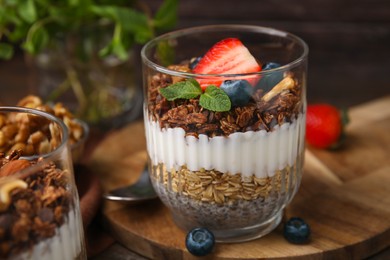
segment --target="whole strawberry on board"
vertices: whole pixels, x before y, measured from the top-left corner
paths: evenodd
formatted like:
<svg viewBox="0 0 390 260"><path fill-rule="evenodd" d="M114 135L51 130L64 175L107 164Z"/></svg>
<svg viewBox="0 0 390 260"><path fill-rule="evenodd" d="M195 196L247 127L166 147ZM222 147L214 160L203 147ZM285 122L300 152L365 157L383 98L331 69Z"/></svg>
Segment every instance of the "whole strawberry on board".
<svg viewBox="0 0 390 260"><path fill-rule="evenodd" d="M307 143L314 147L318 148L327 149L325 148L333 149L338 148L341 144L344 138L344 128L348 121L348 117L346 111L343 111L331 105L327 104L313 104L307 106L306 131L306 139Z"/></svg>

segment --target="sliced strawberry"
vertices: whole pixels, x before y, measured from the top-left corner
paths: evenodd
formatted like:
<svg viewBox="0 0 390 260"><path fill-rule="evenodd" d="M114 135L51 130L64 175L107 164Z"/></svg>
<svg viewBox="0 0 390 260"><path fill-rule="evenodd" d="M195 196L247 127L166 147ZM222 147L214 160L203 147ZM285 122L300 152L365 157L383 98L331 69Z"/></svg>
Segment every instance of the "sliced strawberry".
<svg viewBox="0 0 390 260"><path fill-rule="evenodd" d="M243 74L257 72L261 71L261 67L240 40L236 38L227 38L215 44L204 56L199 62L194 69L194 73L199 74ZM202 78L198 77L197 80L204 90L209 85L215 85L219 87L223 81L228 78L214 78L206 77ZM234 78L235 79L245 79L253 86L257 83L261 76L250 76L244 77Z"/></svg>

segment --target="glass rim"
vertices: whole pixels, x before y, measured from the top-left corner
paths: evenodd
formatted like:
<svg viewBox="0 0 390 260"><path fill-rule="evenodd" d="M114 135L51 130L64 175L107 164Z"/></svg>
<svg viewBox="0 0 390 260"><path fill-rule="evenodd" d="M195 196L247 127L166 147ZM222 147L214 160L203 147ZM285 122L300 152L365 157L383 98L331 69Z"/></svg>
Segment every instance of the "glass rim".
<svg viewBox="0 0 390 260"><path fill-rule="evenodd" d="M9 112L15 112L20 113L33 114L39 116L44 117L54 122L59 125L63 133L62 139L60 145L58 146L53 150L47 153L39 154L28 156L20 156L20 159L32 160L41 158L45 159L50 157L53 156L57 156L68 144L69 134L68 129L63 121L59 118L49 113L36 109L24 107L10 106L0 106L0 113Z"/></svg>
<svg viewBox="0 0 390 260"><path fill-rule="evenodd" d="M268 27L253 25L225 24L219 25L210 25L191 27L177 30L163 34L154 38L145 44L141 50L141 57L143 61L147 66L160 72L174 76L197 77L205 78L214 77L228 78L241 77L256 76L270 74L277 71L283 71L296 66L304 62L308 55L309 49L305 41L296 35L285 31ZM229 31L233 29L239 29L247 32L260 33L282 37L291 39L298 43L302 46L303 50L300 56L296 59L282 66L264 71L262 70L257 72L234 74L199 74L188 72L177 71L158 64L149 59L146 54L147 50L158 45L156 43L166 40L171 40L183 36L207 31L209 32L217 30L225 30Z"/></svg>

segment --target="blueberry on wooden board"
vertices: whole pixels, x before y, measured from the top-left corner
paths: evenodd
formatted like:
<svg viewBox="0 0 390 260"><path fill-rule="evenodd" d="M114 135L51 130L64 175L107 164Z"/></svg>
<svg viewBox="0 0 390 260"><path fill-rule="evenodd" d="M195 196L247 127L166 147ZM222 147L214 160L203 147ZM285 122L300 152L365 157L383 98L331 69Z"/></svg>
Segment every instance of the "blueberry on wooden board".
<svg viewBox="0 0 390 260"><path fill-rule="evenodd" d="M284 235L285 239L291 243L298 244L302 244L308 242L311 233L309 225L302 219L297 217L292 217L285 223L284 228Z"/></svg>
<svg viewBox="0 0 390 260"><path fill-rule="evenodd" d="M196 256L204 256L208 254L213 250L215 242L215 240L214 236L212 232L205 228L196 228L192 230L187 234L185 243L188 251L192 254Z"/></svg>

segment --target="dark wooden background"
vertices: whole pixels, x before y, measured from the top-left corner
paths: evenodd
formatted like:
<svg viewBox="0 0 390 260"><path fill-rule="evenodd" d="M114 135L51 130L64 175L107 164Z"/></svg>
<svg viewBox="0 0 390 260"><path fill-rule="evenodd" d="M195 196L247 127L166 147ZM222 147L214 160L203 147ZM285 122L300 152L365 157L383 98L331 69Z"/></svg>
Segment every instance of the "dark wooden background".
<svg viewBox="0 0 390 260"><path fill-rule="evenodd" d="M300 0L296 1L288 0L181 0L179 7L179 20L177 28L183 28L200 25L219 24L246 24L266 26L288 31L300 36L308 43L310 49L309 56L308 102L317 102L322 101L341 106L352 106L390 93L390 0ZM23 57L19 55L9 62L0 61L0 89L3 94L0 94L0 102L11 104L16 103L16 98L25 96L28 91L29 82L28 71L23 62ZM142 0L156 10L162 0ZM3 95L5 89L10 92L15 92L11 99Z"/></svg>

